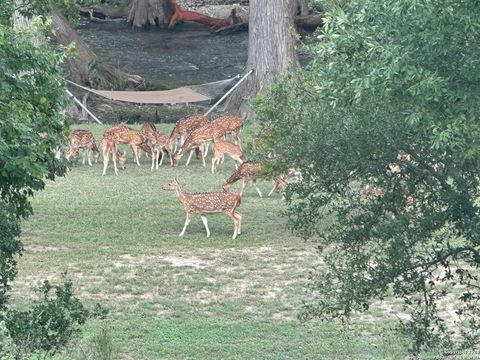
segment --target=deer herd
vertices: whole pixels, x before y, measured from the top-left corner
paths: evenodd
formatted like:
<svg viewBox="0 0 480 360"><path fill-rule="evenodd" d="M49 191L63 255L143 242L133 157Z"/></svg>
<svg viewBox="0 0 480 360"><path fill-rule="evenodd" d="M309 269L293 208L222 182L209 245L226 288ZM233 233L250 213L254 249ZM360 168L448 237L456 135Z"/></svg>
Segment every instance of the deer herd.
<svg viewBox="0 0 480 360"><path fill-rule="evenodd" d="M92 159L97 162L101 149L103 153L103 169L102 176L106 175L110 158L112 159L115 175L118 175L118 167L125 168L126 154L119 149L120 144L131 145L136 164L140 167L141 150L149 155L152 161L151 169L157 169L162 165L165 155L169 156L171 166L177 166L182 157L190 150L186 165L190 163L193 153L202 160L204 166L210 143L213 143L212 149L211 172L215 173L217 164L224 162L225 154L237 162L236 171L223 183L223 191L217 192L185 193L176 179L163 186L163 190L173 190L186 211L186 219L184 227L179 236L183 236L190 221L196 215L201 215L202 220L209 238L210 232L205 214L223 212L234 221L234 230L233 239L240 234L242 217L236 210L240 204L243 191L251 180L261 198L262 194L255 181L263 176L262 164L247 161L241 144L240 133L243 125L242 118L235 116L222 116L210 121L204 115L191 115L178 120L170 135L158 133L154 125L150 123L143 124L141 130L137 131L123 124L108 128L104 131L99 150L92 133L87 130L72 130L70 148L66 156L67 160L83 149L83 165L88 158L88 164L92 167ZM268 196L275 192L282 193L290 182L296 180L301 180L301 171L295 167L276 177L274 186ZM239 194L229 191L230 186L238 180L242 180L242 187ZM225 139L227 135L232 135L234 139L233 143Z"/></svg>

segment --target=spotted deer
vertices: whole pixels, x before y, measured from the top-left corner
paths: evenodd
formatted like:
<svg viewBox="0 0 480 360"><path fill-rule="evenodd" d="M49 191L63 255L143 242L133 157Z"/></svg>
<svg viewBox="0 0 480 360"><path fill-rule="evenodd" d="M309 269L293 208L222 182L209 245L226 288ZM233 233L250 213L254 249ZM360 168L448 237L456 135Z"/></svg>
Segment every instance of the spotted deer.
<svg viewBox="0 0 480 360"><path fill-rule="evenodd" d="M215 173L216 165L220 163L223 164L224 160L225 154L229 155L232 159L239 163L243 163L246 159L242 150L239 146L227 141L223 140L215 140L212 148L213 154L211 171L213 175ZM237 170L238 168L237 163L235 165Z"/></svg>
<svg viewBox="0 0 480 360"><path fill-rule="evenodd" d="M232 184L241 179L242 179L242 187L240 192L240 196L242 196L244 190L248 183L252 180L259 196L262 197L262 194L256 183L257 178L263 177L262 171L263 167L261 163L255 163L250 161L246 161L240 165L238 169L227 179L223 185L223 189L227 192Z"/></svg>
<svg viewBox="0 0 480 360"><path fill-rule="evenodd" d="M172 149L174 149L174 152L177 151L177 140L180 139L180 146L184 144L185 139L196 129L201 127L207 125L209 122L208 118L204 116L199 114L195 114L184 117L177 121L175 126L170 136L170 141Z"/></svg>
<svg viewBox="0 0 480 360"><path fill-rule="evenodd" d="M71 133L71 137L70 148L66 156L67 161L81 149L84 149L82 164L85 165L85 160L87 156L88 162L89 166L92 166L91 157L92 153L94 160L96 164L100 153L93 135L91 131L78 129L80 130L73 130Z"/></svg>
<svg viewBox="0 0 480 360"><path fill-rule="evenodd" d="M145 122L142 126L140 132L144 137L146 139L153 137L155 137L157 133L157 129L153 123ZM141 144L140 143L139 148L142 150L148 155L152 155L153 153L153 149L149 146L148 142L145 142ZM139 152L139 158L140 156L141 152L140 154Z"/></svg>
<svg viewBox="0 0 480 360"><path fill-rule="evenodd" d="M111 154L114 167L115 175L118 175L117 162L118 157L120 167L124 168L126 157L124 153L119 150L119 134L115 131L109 131L113 128L110 128L105 131L102 138L103 156L104 167L103 168L102 176L105 176L108 165L109 160Z"/></svg>
<svg viewBox="0 0 480 360"><path fill-rule="evenodd" d="M183 236L189 223L194 216L200 214L207 233L207 237L210 237L210 232L205 214L216 213L223 212L234 221L234 233L231 239L235 239L241 232L241 227L242 215L235 210L241 204L241 196L235 193L227 192L212 192L186 193L183 191L177 179L176 179L162 186L163 190L168 190L175 191L178 199L183 205L186 212L186 218L184 226L179 236Z"/></svg>
<svg viewBox="0 0 480 360"><path fill-rule="evenodd" d="M240 117L236 116L222 116L212 120L211 124L215 126L216 124L224 129L224 135L233 135L235 139L235 143L242 149L240 137L240 132L243 126L243 121Z"/></svg>
<svg viewBox="0 0 480 360"><path fill-rule="evenodd" d="M299 167L293 167L289 169L288 168L287 172L281 174L276 177L274 186L270 192L269 191L268 197L269 197L274 193L272 192L282 193L284 192L290 182L294 180L302 180L302 175Z"/></svg>
<svg viewBox="0 0 480 360"><path fill-rule="evenodd" d="M122 124L123 125L117 125L110 128L106 130L106 132L113 133L117 135L118 143L121 144L129 144L131 147L134 154L135 160L138 166L140 166L139 157L139 148L146 143L146 137L142 133L138 132L127 126Z"/></svg>
<svg viewBox="0 0 480 360"><path fill-rule="evenodd" d="M167 152L170 158L171 165L173 165L172 152L170 138L168 135L156 133L155 137L149 136L148 141L148 145L152 150L152 166L151 168L153 171L154 167L158 170L159 166L161 166L163 162L165 155L165 151ZM159 157L161 153L161 158Z"/></svg>
<svg viewBox="0 0 480 360"><path fill-rule="evenodd" d="M212 123L208 123L208 124L194 130L187 138L177 151L173 157L173 166L176 166L178 162L188 150L192 150L186 163L187 166L191 159L193 153L193 149L199 148L202 161L204 166L206 166L204 154L204 150L207 143L208 143L214 139L218 139L224 136L225 132L224 128L217 124Z"/></svg>

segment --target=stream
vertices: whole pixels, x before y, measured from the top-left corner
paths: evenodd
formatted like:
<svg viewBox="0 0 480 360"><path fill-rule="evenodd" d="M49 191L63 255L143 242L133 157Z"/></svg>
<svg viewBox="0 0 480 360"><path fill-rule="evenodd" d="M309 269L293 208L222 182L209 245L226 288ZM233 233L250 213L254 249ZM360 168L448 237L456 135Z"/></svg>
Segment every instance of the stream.
<svg viewBox="0 0 480 360"><path fill-rule="evenodd" d="M185 23L172 30L163 29L146 31L133 31L124 23L114 22L96 23L88 22L80 25L77 29L78 33L101 59L129 73L138 74L154 84L159 84L163 87L173 87L200 84L225 79L242 73L247 60L248 50L248 33L244 32L225 35L214 34L205 26L193 23Z"/></svg>

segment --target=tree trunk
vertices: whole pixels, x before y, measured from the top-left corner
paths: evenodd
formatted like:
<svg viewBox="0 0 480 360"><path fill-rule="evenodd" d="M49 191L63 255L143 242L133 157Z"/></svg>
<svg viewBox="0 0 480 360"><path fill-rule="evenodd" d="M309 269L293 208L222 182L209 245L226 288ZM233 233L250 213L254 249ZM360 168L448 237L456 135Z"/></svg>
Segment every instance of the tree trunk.
<svg viewBox="0 0 480 360"><path fill-rule="evenodd" d="M82 39L78 35L65 18L57 8L52 7L52 21L55 37L57 42L65 46L75 43L75 55L67 58L66 63L70 76L71 81L81 84L97 88L109 89L122 88L144 89L147 86L144 79L137 75L128 74L101 61Z"/></svg>
<svg viewBox="0 0 480 360"><path fill-rule="evenodd" d="M237 114L246 117L252 115L252 110L244 99L248 96L254 96L270 85L276 77L287 71L290 66L298 65L298 58L295 50L294 31L294 17L297 12L297 0L250 0L249 32L249 43L248 58L246 68L247 72L253 69L254 71L231 95L221 110L233 114Z"/></svg>
<svg viewBox="0 0 480 360"><path fill-rule="evenodd" d="M170 28L174 27L177 23L184 21L192 21L211 27L223 27L231 24L231 19L218 19L196 12L183 10L176 2L176 0L134 0L131 7L127 20L131 24L132 28L147 28L151 26L167 26Z"/></svg>

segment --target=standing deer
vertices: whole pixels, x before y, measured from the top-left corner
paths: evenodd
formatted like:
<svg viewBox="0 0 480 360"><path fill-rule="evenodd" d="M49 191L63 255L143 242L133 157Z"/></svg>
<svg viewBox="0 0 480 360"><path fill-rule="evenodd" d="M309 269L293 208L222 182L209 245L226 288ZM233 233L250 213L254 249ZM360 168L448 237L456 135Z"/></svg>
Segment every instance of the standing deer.
<svg viewBox="0 0 480 360"><path fill-rule="evenodd" d="M215 192L185 193L182 189L177 179L176 179L162 186L163 190L168 190L175 191L178 199L183 205L186 212L186 220L183 228L179 236L183 236L187 227L191 220L195 215L200 214L207 233L207 237L210 237L210 231L208 227L208 222L205 214L223 212L233 220L234 224L234 233L231 239L235 239L241 232L241 225L242 217L240 213L236 212L236 208L240 205L241 201L240 195L228 192Z"/></svg>
<svg viewBox="0 0 480 360"><path fill-rule="evenodd" d="M225 134L225 129L219 124L213 122L196 129L192 132L187 138L180 148L178 149L173 158L173 165L176 166L178 162L188 150L192 150L187 161L186 165L188 165L190 161L191 157L193 153L193 149L199 148L202 161L204 166L206 166L204 154L204 149L207 143L208 143L214 139L222 138Z"/></svg>
<svg viewBox="0 0 480 360"><path fill-rule="evenodd" d="M211 123L219 126L224 129L224 137L229 134L233 135L235 139L235 144L239 145L240 149L242 149L240 138L240 132L243 126L243 121L240 117L236 116L223 116L213 120ZM204 153L204 157L206 157L208 153L208 147L209 143L207 143L206 148Z"/></svg>
<svg viewBox="0 0 480 360"><path fill-rule="evenodd" d="M146 139L148 139L156 136L157 132L155 125L153 123L145 122L142 126L140 132L144 137ZM142 150L148 155L153 155L153 150L149 145L147 141L139 145L139 147ZM139 158L141 157L140 154L142 153L139 153Z"/></svg>
<svg viewBox="0 0 480 360"><path fill-rule="evenodd" d="M108 131L111 129L108 129L104 132L102 141L104 166L103 169L102 176L105 176L108 165L110 154L112 154L112 158L114 166L115 175L118 175L117 165L116 161L118 156L120 167L124 168L124 165L126 161L125 153L119 151L119 136L117 132L113 131Z"/></svg>
<svg viewBox="0 0 480 360"><path fill-rule="evenodd" d="M250 180L252 180L259 196L262 197L262 194L256 183L257 178L263 177L262 171L263 167L261 163L256 163L249 161L245 161L247 162L242 163L238 169L227 179L223 185L224 191L229 191L230 186L238 180L242 179L242 187L240 193L241 197L245 188Z"/></svg>
<svg viewBox="0 0 480 360"><path fill-rule="evenodd" d="M216 164L221 163L223 164L225 155L226 154L236 161L241 164L246 160L242 150L239 146L224 140L215 140L212 148L213 154L211 171L214 175L216 167ZM238 168L237 163L235 165L237 170Z"/></svg>
<svg viewBox="0 0 480 360"><path fill-rule="evenodd" d="M91 131L85 130L73 130L71 133L71 137L70 148L66 156L67 161L81 149L85 150L84 151L83 156L82 165L85 165L85 159L87 156L89 166L92 166L91 158L91 154L93 154L94 161L97 163L99 155L99 150L97 146L96 142Z"/></svg>
<svg viewBox="0 0 480 360"><path fill-rule="evenodd" d="M137 165L140 166L139 157L139 147L143 146L146 142L146 137L142 134L125 125L117 125L105 130L110 133L114 133L117 135L118 143L121 144L129 144L131 147L134 154Z"/></svg>
<svg viewBox="0 0 480 360"><path fill-rule="evenodd" d="M153 170L155 165L157 170L162 165L165 155L165 150L169 154L171 165L173 165L172 152L170 140L169 136L164 134L160 134L156 133L155 137L149 136L148 141L148 145L152 150L152 165L151 169ZM160 152L161 154L161 160L160 157ZM159 162L160 159L160 164Z"/></svg>
<svg viewBox="0 0 480 360"><path fill-rule="evenodd" d="M209 123L208 118L204 116L199 114L195 114L184 117L177 121L175 126L171 133L170 138L171 148L174 149L174 152L178 150L177 143L178 138L180 138L180 146L184 144L185 139L196 129L208 124Z"/></svg>

